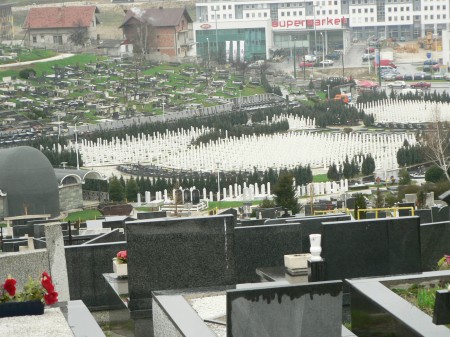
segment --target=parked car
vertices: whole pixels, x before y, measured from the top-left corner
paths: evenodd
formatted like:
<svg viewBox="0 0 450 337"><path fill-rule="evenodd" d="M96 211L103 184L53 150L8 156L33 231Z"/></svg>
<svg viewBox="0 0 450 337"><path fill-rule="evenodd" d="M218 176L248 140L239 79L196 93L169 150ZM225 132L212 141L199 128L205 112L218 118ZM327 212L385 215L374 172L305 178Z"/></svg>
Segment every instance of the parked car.
<svg viewBox="0 0 450 337"><path fill-rule="evenodd" d="M315 62L317 59L318 58L314 55L305 55L304 58L305 61L308 62Z"/></svg>
<svg viewBox="0 0 450 337"><path fill-rule="evenodd" d="M334 51L335 52L332 52L326 55L326 59L335 60L340 60L341 56L342 55L338 52Z"/></svg>
<svg viewBox="0 0 450 337"><path fill-rule="evenodd" d="M363 53L362 60L364 61L373 60L375 59L375 55L374 54L366 53L364 55Z"/></svg>
<svg viewBox="0 0 450 337"><path fill-rule="evenodd" d="M366 53L374 53L375 52L375 48L373 47L367 47L366 49Z"/></svg>
<svg viewBox="0 0 450 337"><path fill-rule="evenodd" d="M423 72L417 72L419 73L415 73L413 77L414 80L423 80L425 75L427 74Z"/></svg>
<svg viewBox="0 0 450 337"><path fill-rule="evenodd" d="M401 74L396 74L395 79L396 80L405 80L405 76Z"/></svg>
<svg viewBox="0 0 450 337"><path fill-rule="evenodd" d="M426 65L435 65L440 63L438 61L429 59L430 60L425 60L423 64Z"/></svg>
<svg viewBox="0 0 450 337"><path fill-rule="evenodd" d="M320 65L331 66L335 63L333 62L335 61L326 59L324 60L318 63L320 63Z"/></svg>
<svg viewBox="0 0 450 337"><path fill-rule="evenodd" d="M308 67L312 67L314 66L314 62L305 61L301 61L303 62L300 62L299 67L302 68Z"/></svg>
<svg viewBox="0 0 450 337"><path fill-rule="evenodd" d="M439 80L440 80L444 79L444 75L439 73L435 73L437 74L432 75L432 79Z"/></svg>
<svg viewBox="0 0 450 337"><path fill-rule="evenodd" d="M395 81L396 79L396 74L392 73L387 73L381 76L385 81Z"/></svg>
<svg viewBox="0 0 450 337"><path fill-rule="evenodd" d="M430 74L425 74L423 77L424 80L432 80L432 75Z"/></svg>
<svg viewBox="0 0 450 337"><path fill-rule="evenodd" d="M403 80L413 80L413 75L411 74L405 74Z"/></svg>
<svg viewBox="0 0 450 337"><path fill-rule="evenodd" d="M395 81L392 83L390 83L386 86L389 88L405 88L406 86L406 82L404 81Z"/></svg>
<svg viewBox="0 0 450 337"><path fill-rule="evenodd" d="M410 84L410 87L413 88L418 88L427 89L431 87L431 84L428 82L427 82L422 81L418 82Z"/></svg>
<svg viewBox="0 0 450 337"><path fill-rule="evenodd" d="M444 76L444 79L448 81L450 81L450 73L446 73Z"/></svg>

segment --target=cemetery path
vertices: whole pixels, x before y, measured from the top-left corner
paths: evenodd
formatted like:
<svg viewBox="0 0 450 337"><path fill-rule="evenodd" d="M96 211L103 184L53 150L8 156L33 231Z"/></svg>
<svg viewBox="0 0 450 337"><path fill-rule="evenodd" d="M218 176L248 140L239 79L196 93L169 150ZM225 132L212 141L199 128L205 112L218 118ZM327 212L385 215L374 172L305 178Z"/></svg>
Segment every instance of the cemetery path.
<svg viewBox="0 0 450 337"><path fill-rule="evenodd" d="M30 61L20 62L6 64L0 65L0 68L8 68L17 67L30 64L46 62L51 61L59 60L63 59L68 58L74 55L75 54L65 53L53 57L42 59Z"/></svg>

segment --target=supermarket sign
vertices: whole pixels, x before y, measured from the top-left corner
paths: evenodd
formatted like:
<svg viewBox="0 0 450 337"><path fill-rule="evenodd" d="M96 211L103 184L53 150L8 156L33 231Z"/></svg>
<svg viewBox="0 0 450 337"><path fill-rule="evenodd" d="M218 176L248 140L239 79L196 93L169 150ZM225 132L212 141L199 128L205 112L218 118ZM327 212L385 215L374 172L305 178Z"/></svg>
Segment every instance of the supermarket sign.
<svg viewBox="0 0 450 337"><path fill-rule="evenodd" d="M314 27L323 28L341 28L348 25L349 20L345 17L337 18L331 18L327 17L327 18L318 19L296 20L286 20L282 21L272 20L272 28L276 29L280 29L282 28L286 29L305 28L316 28Z"/></svg>

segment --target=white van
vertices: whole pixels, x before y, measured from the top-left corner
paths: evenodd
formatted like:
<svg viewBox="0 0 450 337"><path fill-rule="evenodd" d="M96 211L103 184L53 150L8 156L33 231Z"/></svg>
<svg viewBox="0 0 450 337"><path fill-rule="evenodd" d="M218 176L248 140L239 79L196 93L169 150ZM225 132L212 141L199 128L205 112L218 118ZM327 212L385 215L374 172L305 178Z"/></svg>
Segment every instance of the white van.
<svg viewBox="0 0 450 337"><path fill-rule="evenodd" d="M318 58L314 55L305 55L304 58L305 61L311 62L315 62L317 59Z"/></svg>

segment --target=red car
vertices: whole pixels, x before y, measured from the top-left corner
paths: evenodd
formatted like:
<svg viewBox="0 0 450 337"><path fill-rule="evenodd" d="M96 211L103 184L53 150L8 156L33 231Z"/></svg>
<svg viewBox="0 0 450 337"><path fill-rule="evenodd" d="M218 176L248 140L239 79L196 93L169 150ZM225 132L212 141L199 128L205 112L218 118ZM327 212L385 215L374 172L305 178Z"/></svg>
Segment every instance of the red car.
<svg viewBox="0 0 450 337"><path fill-rule="evenodd" d="M313 62L303 61L304 62L300 62L299 67L303 68L306 67L313 67L314 65L314 63Z"/></svg>
<svg viewBox="0 0 450 337"><path fill-rule="evenodd" d="M427 89L431 87L431 84L428 82L421 82L423 81L415 83L410 84L410 87L413 88L418 88Z"/></svg>

